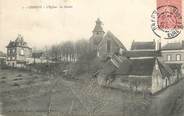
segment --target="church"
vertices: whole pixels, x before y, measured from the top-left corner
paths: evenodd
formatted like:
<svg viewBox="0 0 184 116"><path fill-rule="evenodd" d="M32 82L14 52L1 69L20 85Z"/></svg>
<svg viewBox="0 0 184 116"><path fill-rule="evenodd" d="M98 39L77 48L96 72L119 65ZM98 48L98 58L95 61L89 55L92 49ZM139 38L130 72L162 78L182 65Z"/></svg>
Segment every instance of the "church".
<svg viewBox="0 0 184 116"><path fill-rule="evenodd" d="M92 32L93 33L92 36L91 35L89 42L90 40L90 47L92 51L95 51L97 56L101 58L110 57L112 57L113 54L121 54L122 52L127 50L123 44L121 42L113 33L109 31L106 34L104 31L102 27L103 24L101 20L99 18L96 20L96 24Z"/></svg>

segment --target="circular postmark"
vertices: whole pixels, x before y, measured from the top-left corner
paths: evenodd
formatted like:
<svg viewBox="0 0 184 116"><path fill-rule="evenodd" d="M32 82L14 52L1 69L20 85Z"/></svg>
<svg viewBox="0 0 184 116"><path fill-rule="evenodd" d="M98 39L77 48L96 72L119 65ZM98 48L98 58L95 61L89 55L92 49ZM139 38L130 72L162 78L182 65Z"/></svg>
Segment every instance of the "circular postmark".
<svg viewBox="0 0 184 116"><path fill-rule="evenodd" d="M159 37L159 38L170 39L177 37L181 32L182 26L182 15L181 17L180 12L177 8L177 7L169 5L164 5L166 6L161 6L156 9L158 10L153 11L152 15L151 16L151 28L155 35Z"/></svg>

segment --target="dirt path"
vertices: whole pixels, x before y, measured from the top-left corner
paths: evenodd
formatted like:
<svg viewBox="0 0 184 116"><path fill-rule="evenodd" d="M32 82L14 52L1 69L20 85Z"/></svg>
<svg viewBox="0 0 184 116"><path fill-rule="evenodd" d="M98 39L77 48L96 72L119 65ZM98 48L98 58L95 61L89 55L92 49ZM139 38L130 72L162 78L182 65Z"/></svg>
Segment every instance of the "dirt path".
<svg viewBox="0 0 184 116"><path fill-rule="evenodd" d="M181 81L174 85L169 87L168 88L157 95L153 96L152 104L150 112L150 115L148 116L184 116L184 80L181 80Z"/></svg>

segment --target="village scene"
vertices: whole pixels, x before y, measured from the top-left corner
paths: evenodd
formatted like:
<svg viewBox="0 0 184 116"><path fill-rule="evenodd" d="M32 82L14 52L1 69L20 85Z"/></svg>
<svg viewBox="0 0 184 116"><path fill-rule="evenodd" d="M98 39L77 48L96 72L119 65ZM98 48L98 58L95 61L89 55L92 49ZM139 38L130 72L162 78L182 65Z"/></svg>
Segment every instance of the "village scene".
<svg viewBox="0 0 184 116"><path fill-rule="evenodd" d="M26 40L26 36L19 34L9 40L6 47L6 52L0 52L0 112L2 116L88 116L182 116L184 115L184 40L163 44L160 39L153 39L150 41L132 41L130 49L126 48L126 46L113 32L109 31L105 32L103 26L103 21L99 18L97 18L92 29L91 36L87 39L81 39L74 42L70 40L59 44L44 47L41 49L34 49Z"/></svg>

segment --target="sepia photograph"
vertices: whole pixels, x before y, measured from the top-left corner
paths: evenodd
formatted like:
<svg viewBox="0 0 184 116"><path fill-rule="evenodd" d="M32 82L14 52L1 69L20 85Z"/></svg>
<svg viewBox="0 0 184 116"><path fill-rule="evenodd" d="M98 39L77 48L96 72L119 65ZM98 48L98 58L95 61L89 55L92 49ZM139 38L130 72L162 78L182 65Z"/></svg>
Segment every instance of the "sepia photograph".
<svg viewBox="0 0 184 116"><path fill-rule="evenodd" d="M184 116L184 33L183 29L184 19L184 0L0 0L0 116Z"/></svg>

